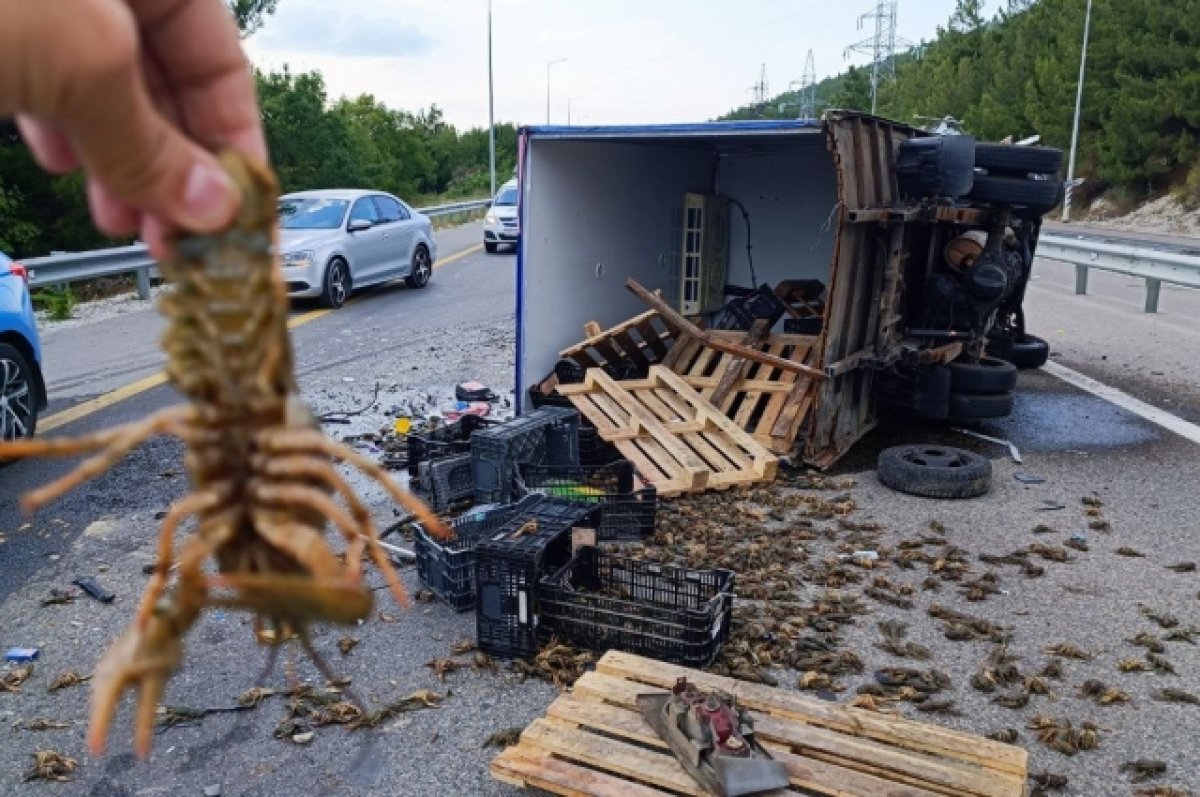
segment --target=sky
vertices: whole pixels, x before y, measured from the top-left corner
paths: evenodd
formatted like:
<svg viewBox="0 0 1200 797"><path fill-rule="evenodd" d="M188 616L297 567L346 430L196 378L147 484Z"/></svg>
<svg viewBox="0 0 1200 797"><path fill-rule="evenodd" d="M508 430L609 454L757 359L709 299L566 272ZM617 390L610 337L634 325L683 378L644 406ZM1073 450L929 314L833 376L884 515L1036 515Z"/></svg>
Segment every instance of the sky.
<svg viewBox="0 0 1200 797"><path fill-rule="evenodd" d="M547 93L551 123L595 124L690 122L711 119L751 100L764 63L770 97L802 79L807 53L812 49L818 79L870 61L868 53L846 53L847 46L873 39L875 20L859 18L875 11L875 0L491 0L495 120L527 125L547 122ZM488 124L487 0L280 0L277 12L245 43L252 62L261 69L321 70L331 98L369 93L392 108L414 111L437 103L448 121L461 129ZM897 37L914 43L931 39L952 13L955 0L898 0ZM1002 0L985 0L989 16L997 10Z"/></svg>

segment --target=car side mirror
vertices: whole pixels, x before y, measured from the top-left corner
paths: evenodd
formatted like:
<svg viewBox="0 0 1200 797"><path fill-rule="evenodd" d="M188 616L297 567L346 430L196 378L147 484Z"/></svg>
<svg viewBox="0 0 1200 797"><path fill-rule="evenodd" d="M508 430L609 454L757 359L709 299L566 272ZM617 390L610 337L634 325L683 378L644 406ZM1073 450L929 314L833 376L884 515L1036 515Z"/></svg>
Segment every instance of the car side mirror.
<svg viewBox="0 0 1200 797"><path fill-rule="evenodd" d="M374 225L371 221L363 219L356 219L351 221L348 227L348 232L355 232L364 231L369 229Z"/></svg>

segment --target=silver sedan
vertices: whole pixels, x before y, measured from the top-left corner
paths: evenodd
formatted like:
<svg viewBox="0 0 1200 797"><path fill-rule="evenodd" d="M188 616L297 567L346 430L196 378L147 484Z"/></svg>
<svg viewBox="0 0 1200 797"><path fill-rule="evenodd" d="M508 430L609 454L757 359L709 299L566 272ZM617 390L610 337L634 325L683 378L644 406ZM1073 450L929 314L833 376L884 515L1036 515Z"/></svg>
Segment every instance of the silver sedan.
<svg viewBox="0 0 1200 797"><path fill-rule="evenodd" d="M288 194L281 197L278 204L281 230L280 239L284 278L290 297L318 297L326 307L336 308L344 304L354 289L402 278L410 288L424 288L430 280L437 249L430 220L394 196L382 192L363 190L315 190Z"/></svg>

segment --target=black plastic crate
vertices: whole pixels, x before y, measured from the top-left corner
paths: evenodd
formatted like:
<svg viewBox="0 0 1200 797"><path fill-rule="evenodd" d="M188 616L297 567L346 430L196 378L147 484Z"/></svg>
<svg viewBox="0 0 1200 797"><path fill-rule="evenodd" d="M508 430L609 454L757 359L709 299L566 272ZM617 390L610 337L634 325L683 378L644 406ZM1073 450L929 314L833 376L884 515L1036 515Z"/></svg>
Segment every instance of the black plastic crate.
<svg viewBox="0 0 1200 797"><path fill-rule="evenodd" d="M409 476L418 478L421 463L428 462L464 453L470 453L470 438L475 431L496 423L494 421L467 414L453 422L429 431L410 434L407 439Z"/></svg>
<svg viewBox="0 0 1200 797"><path fill-rule="evenodd" d="M544 407L504 423L480 430L472 436L471 445L476 503L508 503L514 495L513 485L518 463L551 464L577 466L579 462L579 413L573 409L554 407Z"/></svg>
<svg viewBox="0 0 1200 797"><path fill-rule="evenodd" d="M538 651L538 581L545 574L559 569L571 559L571 529L579 527L594 528L599 519L600 506L539 496L529 496L540 500L479 542L475 546L477 642L480 650L488 654L507 658L533 656ZM514 536L531 521L537 521L536 531Z"/></svg>
<svg viewBox="0 0 1200 797"><path fill-rule="evenodd" d="M435 511L441 512L455 503L471 499L474 495L474 483L472 458L469 452L442 459L434 460L428 464L428 478L430 503Z"/></svg>
<svg viewBox="0 0 1200 797"><path fill-rule="evenodd" d="M613 445L604 441L595 426L586 418L580 415L578 433L579 465L586 466L606 464L620 458L620 454ZM574 409L568 398L557 393L547 394L540 391L536 385L529 389L530 404L534 409L549 406Z"/></svg>
<svg viewBox="0 0 1200 797"><path fill-rule="evenodd" d="M531 494L539 493L581 502L598 504L603 508L596 539L602 542L644 539L654 533L657 507L657 491L652 485L635 491L636 469L628 460L617 460L603 465L572 467L523 464L519 466L520 488Z"/></svg>
<svg viewBox="0 0 1200 797"><path fill-rule="evenodd" d="M449 540L439 540L428 533L420 523L416 524L414 547L419 578L436 596L460 612L472 609L476 601L475 556L474 549L478 542L502 527L515 516L543 499L535 494L515 504L501 506L479 512L470 512L448 522L455 536Z"/></svg>
<svg viewBox="0 0 1200 797"><path fill-rule="evenodd" d="M542 578L538 586L539 633L544 640L553 636L562 641L601 652L615 649L685 666L704 667L712 663L729 634L732 618L734 572L726 570L695 570L625 557L590 547L584 548L563 568Z"/></svg>
<svg viewBox="0 0 1200 797"><path fill-rule="evenodd" d="M757 320L768 320L768 329L773 328L786 311L786 307L767 284L754 289L735 289L741 294L728 301L713 323L713 328L723 330L749 330ZM726 288L730 293L734 289Z"/></svg>

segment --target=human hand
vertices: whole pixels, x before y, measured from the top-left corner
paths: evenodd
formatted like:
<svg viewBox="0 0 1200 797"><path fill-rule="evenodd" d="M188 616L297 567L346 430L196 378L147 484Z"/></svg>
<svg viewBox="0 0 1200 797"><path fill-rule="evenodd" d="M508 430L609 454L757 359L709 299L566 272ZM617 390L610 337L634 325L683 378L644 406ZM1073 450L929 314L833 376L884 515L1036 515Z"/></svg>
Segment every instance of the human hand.
<svg viewBox="0 0 1200 797"><path fill-rule="evenodd" d="M221 0L0 0L0 117L16 114L19 127L40 166L53 173L66 173L82 167L87 176L87 198L97 228L112 236L130 235L139 231L156 256L164 255L164 235L170 228L209 233L228 223L240 202L234 187L211 153L219 148L234 148L265 162L266 148L251 75L231 15Z"/></svg>

